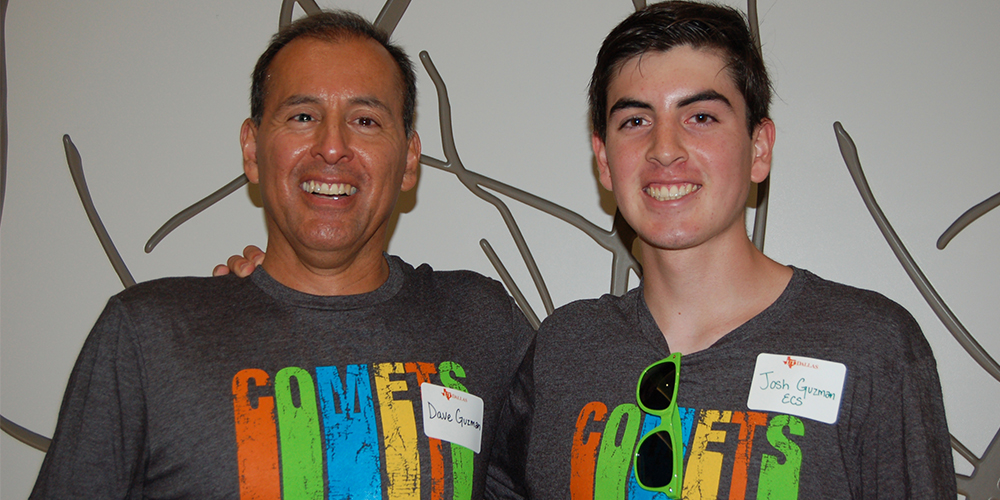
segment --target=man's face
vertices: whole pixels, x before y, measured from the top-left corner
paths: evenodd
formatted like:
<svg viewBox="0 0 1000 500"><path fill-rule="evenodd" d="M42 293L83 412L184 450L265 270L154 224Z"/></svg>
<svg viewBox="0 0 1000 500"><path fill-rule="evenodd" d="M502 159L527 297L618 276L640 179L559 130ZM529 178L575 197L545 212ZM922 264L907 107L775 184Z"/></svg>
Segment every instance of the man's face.
<svg viewBox="0 0 1000 500"><path fill-rule="evenodd" d="M406 191L415 185L421 145L415 132L409 139L404 132L402 84L398 68L386 50L373 40L350 37L335 43L299 37L281 49L270 65L261 123L257 127L248 119L241 130L245 172L251 182L260 184L269 236L268 255L290 251L308 264L312 256L346 255L353 259L360 254L382 256L387 224L401 188Z"/></svg>
<svg viewBox="0 0 1000 500"><path fill-rule="evenodd" d="M646 244L656 248L683 249L718 240L739 237L745 240L744 209L752 182L760 182L768 175L774 135L774 125L767 119L748 135L745 102L716 52L681 46L665 52L649 52L626 61L608 88L608 123L606 140L594 136L593 144L602 184L613 192L622 214Z"/></svg>

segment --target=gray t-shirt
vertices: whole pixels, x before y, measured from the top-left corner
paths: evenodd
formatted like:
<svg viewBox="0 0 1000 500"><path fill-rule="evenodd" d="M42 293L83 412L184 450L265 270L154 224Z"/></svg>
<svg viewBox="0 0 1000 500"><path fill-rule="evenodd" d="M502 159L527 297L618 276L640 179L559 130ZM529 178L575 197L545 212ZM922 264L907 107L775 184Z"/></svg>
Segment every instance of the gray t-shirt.
<svg viewBox="0 0 1000 500"><path fill-rule="evenodd" d="M426 264L416 269L390 255L388 282L369 294L334 297L312 296L284 287L259 268L250 278L178 278L157 280L132 287L111 299L86 342L70 378L53 441L30 498L312 498L481 497L498 417L516 369L535 334L499 283L471 272L434 272ZM421 382L471 393L484 402L480 453L424 434Z"/></svg>
<svg viewBox="0 0 1000 500"><path fill-rule="evenodd" d="M956 498L954 471L938 376L932 352L915 321L902 307L881 295L823 280L804 270L794 269L793 279L774 304L703 351L682 356L678 400L684 455L683 498L770 498L793 499L876 498ZM657 425L659 417L646 414L636 405L636 385L642 370L671 352L644 301L642 286L621 297L610 296L568 304L546 319L538 333L533 363L524 365L507 419L514 423L502 435L525 446L498 451L490 479L497 498L667 499L638 487L632 471L634 450L640 437ZM797 360L810 358L842 364L847 368L836 423L830 424L782 411L747 408L751 385L768 382L754 368L761 352ZM801 396L792 377L788 393Z"/></svg>

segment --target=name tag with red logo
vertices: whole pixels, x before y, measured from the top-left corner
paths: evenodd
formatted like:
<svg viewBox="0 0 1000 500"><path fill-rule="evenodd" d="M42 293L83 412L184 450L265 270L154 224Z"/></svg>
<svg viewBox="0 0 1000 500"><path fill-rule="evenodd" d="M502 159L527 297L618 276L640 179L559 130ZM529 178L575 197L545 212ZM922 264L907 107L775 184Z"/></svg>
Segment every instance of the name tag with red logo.
<svg viewBox="0 0 1000 500"><path fill-rule="evenodd" d="M758 355L747 403L748 409L778 412L807 418L830 424L836 423L838 417L846 374L846 366L840 363L806 357L763 353Z"/></svg>
<svg viewBox="0 0 1000 500"><path fill-rule="evenodd" d="M435 438L465 446L476 453L480 453L484 404L481 398L468 393L424 382L421 386L424 432L428 437Z"/></svg>

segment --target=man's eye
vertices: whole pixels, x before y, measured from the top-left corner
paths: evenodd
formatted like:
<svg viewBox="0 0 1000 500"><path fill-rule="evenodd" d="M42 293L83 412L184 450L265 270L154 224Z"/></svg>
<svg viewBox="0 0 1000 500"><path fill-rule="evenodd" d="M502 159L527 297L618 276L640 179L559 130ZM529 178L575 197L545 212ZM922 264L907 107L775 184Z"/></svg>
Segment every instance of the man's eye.
<svg viewBox="0 0 1000 500"><path fill-rule="evenodd" d="M645 119L641 117L631 117L624 121L621 126L622 129L640 127L646 123Z"/></svg>
<svg viewBox="0 0 1000 500"><path fill-rule="evenodd" d="M309 122L314 121L314 119L311 115L304 113L300 113L293 116L292 119L293 120L297 122Z"/></svg>
<svg viewBox="0 0 1000 500"><path fill-rule="evenodd" d="M692 118L695 123L701 124L710 122L715 121L714 117L706 113L698 113L700 114L695 114Z"/></svg>
<svg viewBox="0 0 1000 500"><path fill-rule="evenodd" d="M364 127L373 127L379 125L373 118L369 117L361 117L357 118L356 122L360 125Z"/></svg>

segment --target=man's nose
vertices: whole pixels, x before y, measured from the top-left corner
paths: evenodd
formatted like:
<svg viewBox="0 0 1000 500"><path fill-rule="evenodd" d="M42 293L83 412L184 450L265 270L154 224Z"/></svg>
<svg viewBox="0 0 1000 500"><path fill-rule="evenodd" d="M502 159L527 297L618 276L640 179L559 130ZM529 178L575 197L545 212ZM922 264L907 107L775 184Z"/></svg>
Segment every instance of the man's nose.
<svg viewBox="0 0 1000 500"><path fill-rule="evenodd" d="M316 131L317 135L313 149L313 155L321 158L330 166L351 158L352 154L349 131L347 126L332 120L327 120Z"/></svg>
<svg viewBox="0 0 1000 500"><path fill-rule="evenodd" d="M679 126L675 124L665 123L658 123L654 125L653 134L653 140L647 153L647 161L655 162L663 166L669 166L680 160L686 159L687 155L683 137L683 132Z"/></svg>

